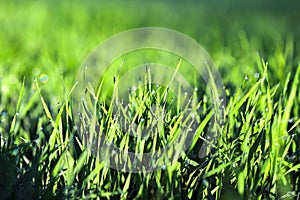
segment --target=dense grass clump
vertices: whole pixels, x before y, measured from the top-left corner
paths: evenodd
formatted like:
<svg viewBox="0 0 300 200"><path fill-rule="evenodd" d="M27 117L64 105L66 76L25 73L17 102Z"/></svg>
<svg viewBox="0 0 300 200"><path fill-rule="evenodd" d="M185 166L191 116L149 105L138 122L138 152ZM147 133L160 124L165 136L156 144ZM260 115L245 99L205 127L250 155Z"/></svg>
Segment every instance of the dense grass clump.
<svg viewBox="0 0 300 200"><path fill-rule="evenodd" d="M71 199L75 198L92 199L102 198L111 199L249 199L300 199L300 107L300 59L299 52L300 40L298 5L295 0L289 3L269 2L245 5L236 4L232 0L225 5L203 2L176 3L160 2L100 3L96 6L91 2L67 1L63 3L56 1L48 2L44 1L27 3L15 0L0 3L0 113L0 199L21 199L29 197L33 199ZM213 114L210 99L203 86L203 82L194 77L192 73L187 73L195 90L193 95L197 101L190 101L190 107L181 108L175 91L168 91L168 87L158 86L146 81L150 78L145 72L144 84L128 94L128 104L111 107L119 102L112 98L95 98L96 107L89 108L96 111L97 121L91 123L107 136L108 141L125 150L150 153L176 140L183 126L198 124L191 144L175 161L150 172L130 173L108 167L97 159L76 127L75 117L73 112L72 97L76 88L75 77L78 69L88 52L100 42L115 33L129 29L144 26L160 26L177 30L190 36L203 45L210 54L222 74L226 96L226 104L222 107L224 122L215 131L217 136L214 143L205 140ZM86 93L93 97L111 94L118 85L118 74L109 71L105 76L106 86L99 81L99 88L88 88ZM134 124L135 134L143 136L132 139L120 126L120 122L124 128ZM131 57L125 64L130 66L143 59L147 62L153 57ZM208 144L209 150L204 157L198 156L202 144ZM153 138L144 135L140 127L147 127L153 131ZM180 120L186 111L194 116L184 123ZM178 57L169 62L176 69ZM163 110L153 109L154 104L159 104ZM159 120L152 116L161 114L165 117ZM153 56L156 62L161 58ZM232 9L231 5L235 5L237 9Z"/></svg>

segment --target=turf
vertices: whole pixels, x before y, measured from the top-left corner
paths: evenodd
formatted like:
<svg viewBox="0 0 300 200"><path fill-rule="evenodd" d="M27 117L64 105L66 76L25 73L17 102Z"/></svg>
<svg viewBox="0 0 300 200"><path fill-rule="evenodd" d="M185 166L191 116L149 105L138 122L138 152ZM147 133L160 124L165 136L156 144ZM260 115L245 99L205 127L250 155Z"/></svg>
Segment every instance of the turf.
<svg viewBox="0 0 300 200"><path fill-rule="evenodd" d="M299 4L295 1L286 2L272 1L241 3L232 0L222 4L216 1L162 2L120 2L64 1L32 1L26 2L16 1L0 1L0 111L1 115L0 132L0 199L22 199L26 197L46 199L78 198L89 199L103 198L114 199L187 199L300 199L300 125L299 111L300 93L300 53ZM89 153L75 128L71 97L76 88L75 79L79 68L87 54L103 40L114 34L130 29L144 26L163 27L173 29L188 35L201 44L211 56L222 75L225 88L227 102L224 108L224 122L218 131L218 139L204 157L197 156L208 128L211 108L201 84L196 78L190 77L193 86L200 89L195 93L204 109L195 118L199 120L199 126L189 149L172 163L152 172L144 173L132 173L117 171L106 166ZM166 107L168 117L162 131L157 131L153 140L141 141L131 140L129 136L118 129L118 124L112 118L109 98L99 101L99 113L102 117L97 123L113 142L122 149L151 152L156 148L174 140L180 130L178 125L182 112L171 101L171 96ZM138 126L142 126L146 123L153 125L153 119L144 120L146 111L154 99L163 104L165 87L157 88L154 96L149 88L154 86L145 82L145 86L130 94L130 103L138 107L120 106L116 113L135 119ZM105 74L111 85L97 89L102 94L109 93L119 80L115 71ZM140 61L150 59L153 54L150 52L127 60L125 64L130 65ZM174 58L169 65L176 68L179 58ZM88 90L91 95L97 91ZM142 55L151 56L141 59Z"/></svg>

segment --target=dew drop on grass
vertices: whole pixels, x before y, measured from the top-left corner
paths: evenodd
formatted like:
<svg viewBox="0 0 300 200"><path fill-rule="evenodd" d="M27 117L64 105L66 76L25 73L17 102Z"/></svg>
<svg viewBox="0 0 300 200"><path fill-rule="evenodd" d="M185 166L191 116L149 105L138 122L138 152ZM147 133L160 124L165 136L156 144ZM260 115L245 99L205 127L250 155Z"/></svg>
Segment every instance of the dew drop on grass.
<svg viewBox="0 0 300 200"><path fill-rule="evenodd" d="M198 89L199 88L195 87L195 91L198 91Z"/></svg>
<svg viewBox="0 0 300 200"><path fill-rule="evenodd" d="M39 77L40 82L44 83L48 82L48 75L46 74L41 74Z"/></svg>
<svg viewBox="0 0 300 200"><path fill-rule="evenodd" d="M1 114L1 122L5 122L6 112L4 110Z"/></svg>
<svg viewBox="0 0 300 200"><path fill-rule="evenodd" d="M248 80L248 76L247 75L243 78L246 80Z"/></svg>
<svg viewBox="0 0 300 200"><path fill-rule="evenodd" d="M293 119L289 119L288 121L289 123L293 123Z"/></svg>
<svg viewBox="0 0 300 200"><path fill-rule="evenodd" d="M259 73L255 73L254 76L255 78L259 78Z"/></svg>
<svg viewBox="0 0 300 200"><path fill-rule="evenodd" d="M165 170L166 168L166 166L164 164L161 168L163 169L161 170Z"/></svg>
<svg viewBox="0 0 300 200"><path fill-rule="evenodd" d="M1 117L6 117L7 114L4 110L1 114Z"/></svg>

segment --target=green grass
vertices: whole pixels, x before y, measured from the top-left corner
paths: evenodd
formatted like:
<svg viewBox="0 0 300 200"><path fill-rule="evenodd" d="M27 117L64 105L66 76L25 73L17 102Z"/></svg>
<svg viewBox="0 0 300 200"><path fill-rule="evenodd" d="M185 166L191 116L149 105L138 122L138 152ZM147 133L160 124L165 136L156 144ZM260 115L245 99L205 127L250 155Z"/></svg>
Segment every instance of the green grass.
<svg viewBox="0 0 300 200"><path fill-rule="evenodd" d="M266 1L262 3L249 3L245 6L231 0L226 4L202 2L172 3L120 2L100 3L96 6L92 1L61 2L57 1L48 2L44 1L26 3L17 1L5 1L0 3L0 106L1 119L0 126L0 199L22 199L26 197L48 199L76 198L141 199L187 199L300 199L300 116L300 80L300 30L298 24L298 2L285 3ZM217 129L219 137L204 157L199 157L199 152L209 126L212 108L201 81L192 76L188 77L194 87L200 88L195 93L199 101L192 105L193 110L199 106L203 108L195 118L200 122L192 144L178 160L155 171L144 173L130 173L115 170L100 162L88 152L75 127L71 97L76 89L75 78L80 65L89 52L99 43L113 34L129 29L144 26L160 26L176 30L186 34L198 41L209 53L221 72L225 88L227 103L224 114L224 122L221 129ZM178 108L178 101L172 102L172 93L164 104L165 87L156 87L147 82L150 77L145 74L144 88L139 88L130 95L130 104L118 107L117 116L124 115L127 123L134 118L137 130L146 124L155 126L149 108L153 103L166 105L166 123L162 125L163 131L156 130L155 137L145 140L133 139L123 132L112 116L111 98L95 98L98 103L99 120L91 123L92 127L99 126L108 139L121 148L141 152L150 152L175 140L180 131L182 110ZM115 70L109 71L105 76L107 83L97 89L90 89L88 94L109 96L118 82L117 70L121 60L117 60ZM140 54L136 57L132 56L123 64L129 66L153 59L161 59L150 52L144 57ZM39 74L48 74L49 81L44 83L39 80ZM176 57L167 64L175 68L179 62ZM184 74L185 65L184 61L178 70ZM158 114L163 111L155 110Z"/></svg>

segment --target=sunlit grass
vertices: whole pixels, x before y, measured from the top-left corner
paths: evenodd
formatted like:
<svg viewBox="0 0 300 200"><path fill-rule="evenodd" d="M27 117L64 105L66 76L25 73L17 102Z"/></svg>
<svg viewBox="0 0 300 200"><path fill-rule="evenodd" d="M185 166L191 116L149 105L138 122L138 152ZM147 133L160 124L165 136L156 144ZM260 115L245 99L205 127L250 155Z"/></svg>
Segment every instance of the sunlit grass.
<svg viewBox="0 0 300 200"><path fill-rule="evenodd" d="M224 15L221 9L216 9L214 14L205 11L206 4L187 4L179 8L162 3L156 5L148 4L150 9L144 12L138 3L125 8L112 3L97 7L93 4L76 2L72 5L42 2L22 5L22 9L13 3L2 3L6 9L0 12L0 68L0 199L25 197L46 199L59 198L93 198L102 197L110 199L166 199L170 198L181 199L299 199L300 183L300 145L299 107L300 103L299 31L293 16L276 13L280 20L266 10L258 10L257 13L245 12L246 18L234 13ZM204 157L198 155L208 130L212 111L208 96L194 77L190 77L197 88L194 92L198 99L191 108L202 108L194 117L200 124L190 147L174 162L149 173L130 173L115 170L98 161L92 154L93 150L87 151L89 147L75 128L76 124L73 113L72 95L76 87L74 80L79 66L86 55L93 47L114 33L139 26L162 26L180 31L191 36L203 45L211 55L222 74L227 98L224 116L225 120L215 141L209 145L209 150ZM129 104L116 107L117 99L94 99L97 103L97 122L90 124L93 130L99 125L102 134L108 135L108 140L122 149L141 152L151 152L173 141L180 127L182 111L176 98L177 91L168 92L169 97L165 99L166 87L148 84L146 72L144 83L129 95ZM117 75L113 73L105 76L112 88L100 87L98 91L89 90L90 94L97 97L97 92L110 93L119 84ZM123 131L119 124L120 120L125 127L132 125L137 135L145 136L134 139ZM152 138L142 133L142 126L154 131ZM164 111L164 117L155 121L154 114L160 116ZM153 108L153 104L159 104L163 110ZM174 69L178 60L174 59ZM163 125L159 124L163 120Z"/></svg>

